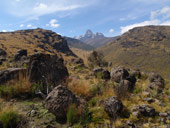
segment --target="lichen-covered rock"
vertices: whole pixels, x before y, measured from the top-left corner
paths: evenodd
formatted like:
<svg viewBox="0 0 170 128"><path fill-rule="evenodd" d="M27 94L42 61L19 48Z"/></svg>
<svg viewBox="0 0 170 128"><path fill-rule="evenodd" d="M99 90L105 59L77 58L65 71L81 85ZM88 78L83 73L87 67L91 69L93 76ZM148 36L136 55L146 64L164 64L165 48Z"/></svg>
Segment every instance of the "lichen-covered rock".
<svg viewBox="0 0 170 128"><path fill-rule="evenodd" d="M56 120L61 123L65 123L67 118L67 113L70 105L74 104L78 107L77 108L81 107L82 108L86 105L86 101L82 99L79 98L75 95L68 89L67 88L67 87L60 85L56 87L49 93L50 94L46 97L45 101L45 105L48 110L56 116Z"/></svg>
<svg viewBox="0 0 170 128"><path fill-rule="evenodd" d="M0 71L0 85L8 82L11 80L19 80L19 77L25 77L26 75L26 69L24 68L11 68L4 70Z"/></svg>
<svg viewBox="0 0 170 128"><path fill-rule="evenodd" d="M57 56L58 55L52 55L46 54L38 53L31 56L28 64L28 76L30 81L33 82L37 83L41 83L46 86L48 85L46 84L52 85L50 86L55 86L59 84L65 80L68 76L69 75L67 69L64 65L63 63L63 59L62 58Z"/></svg>
<svg viewBox="0 0 170 128"><path fill-rule="evenodd" d="M124 68L122 67L115 67L117 68L113 68L111 71L111 79L118 83L122 82L121 81L121 80L126 79L129 75L128 71Z"/></svg>
<svg viewBox="0 0 170 128"><path fill-rule="evenodd" d="M122 112L123 106L122 102L116 97L112 96L114 97L111 97L105 100L104 103L104 109L107 114L114 119L116 119L118 115Z"/></svg>

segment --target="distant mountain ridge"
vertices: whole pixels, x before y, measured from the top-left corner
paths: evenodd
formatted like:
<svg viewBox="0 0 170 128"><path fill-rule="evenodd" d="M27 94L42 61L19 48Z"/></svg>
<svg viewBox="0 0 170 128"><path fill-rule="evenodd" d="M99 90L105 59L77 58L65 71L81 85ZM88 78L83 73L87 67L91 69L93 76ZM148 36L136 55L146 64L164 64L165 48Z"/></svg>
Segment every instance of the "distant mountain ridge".
<svg viewBox="0 0 170 128"><path fill-rule="evenodd" d="M90 50L94 50L94 47L85 43L80 40L74 38L68 37L64 37L67 41L68 44L70 48L76 48L89 51Z"/></svg>
<svg viewBox="0 0 170 128"><path fill-rule="evenodd" d="M111 41L115 40L117 37L105 37L103 33L98 32L95 34L89 29L88 29L85 34L85 35L82 36L82 35L78 37L74 37L74 38L79 40L85 43L94 47L95 48L97 48L105 45Z"/></svg>
<svg viewBox="0 0 170 128"><path fill-rule="evenodd" d="M149 72L157 72L169 77L170 71L170 26L146 26L144 27L138 27L130 30L119 37L115 40L105 46L98 49L98 51L104 52L104 56L107 61L112 61L114 67L120 65L132 68L138 68L144 71Z"/></svg>

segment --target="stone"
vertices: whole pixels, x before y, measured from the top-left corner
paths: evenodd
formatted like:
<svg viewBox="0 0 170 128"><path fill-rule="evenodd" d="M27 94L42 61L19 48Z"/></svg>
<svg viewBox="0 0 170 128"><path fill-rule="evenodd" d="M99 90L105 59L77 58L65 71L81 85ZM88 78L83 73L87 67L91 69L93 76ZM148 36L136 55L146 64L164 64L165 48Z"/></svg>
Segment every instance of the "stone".
<svg viewBox="0 0 170 128"><path fill-rule="evenodd" d="M69 76L68 71L64 64L63 63L63 58L56 55L52 55L40 53L38 53L31 56L28 64L28 76L30 81L34 83L41 83L45 90L50 84L49 92L57 85L65 81L68 76Z"/></svg>
<svg viewBox="0 0 170 128"><path fill-rule="evenodd" d="M8 82L12 80L19 80L20 77L26 77L26 71L28 71L24 68L8 68L8 69L0 71L0 85Z"/></svg>
<svg viewBox="0 0 170 128"><path fill-rule="evenodd" d="M121 80L125 79L129 76L129 72L123 67L115 67L117 68L113 68L111 71L111 79L118 83L120 83Z"/></svg>
<svg viewBox="0 0 170 128"><path fill-rule="evenodd" d="M5 56L7 55L6 51L0 48L0 56L6 57Z"/></svg>
<svg viewBox="0 0 170 128"><path fill-rule="evenodd" d="M136 113L136 116L139 117L143 116L146 117L155 117L157 113L156 112L154 108L148 105L144 104L142 105L133 107L132 110L133 113Z"/></svg>
<svg viewBox="0 0 170 128"><path fill-rule="evenodd" d="M111 117L114 119L116 119L122 111L123 109L123 105L121 101L116 97L112 96L114 97L110 97L110 98L104 100L104 104L103 104L105 112Z"/></svg>
<svg viewBox="0 0 170 128"><path fill-rule="evenodd" d="M67 119L67 113L70 105L75 104L78 110L78 108L84 109L87 104L86 101L80 98L75 95L68 89L67 88L67 87L60 85L59 85L52 90L54 91L51 91L48 95L45 100L45 106L49 111L49 112L53 113L56 117L56 121L60 123L65 123Z"/></svg>
<svg viewBox="0 0 170 128"><path fill-rule="evenodd" d="M21 60L21 58L25 56L26 58L27 54L27 50L23 49L22 49L18 51L17 52L15 55L14 60L17 61Z"/></svg>
<svg viewBox="0 0 170 128"><path fill-rule="evenodd" d="M101 67L93 69L92 73L96 78L100 78L105 80L109 80L110 78L110 72L107 70Z"/></svg>

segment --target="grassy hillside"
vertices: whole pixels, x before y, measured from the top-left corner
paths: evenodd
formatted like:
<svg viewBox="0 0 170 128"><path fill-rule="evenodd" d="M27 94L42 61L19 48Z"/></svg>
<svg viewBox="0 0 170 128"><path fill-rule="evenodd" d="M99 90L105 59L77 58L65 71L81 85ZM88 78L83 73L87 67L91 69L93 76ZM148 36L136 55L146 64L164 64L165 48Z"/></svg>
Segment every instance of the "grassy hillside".
<svg viewBox="0 0 170 128"><path fill-rule="evenodd" d="M170 26L148 26L144 27L141 27L135 28L131 30L124 34L116 40L107 45L103 47L98 49L98 50L103 52L106 60L108 61L112 61L114 66L119 65L121 65L133 68L139 68L144 71L151 72L153 71L158 72L165 76L168 76L170 72L170 59L169 61L170 55Z"/></svg>
<svg viewBox="0 0 170 128"><path fill-rule="evenodd" d="M72 51L69 48L67 44L66 40L56 33L49 30L39 29L31 29L29 30L24 30L12 32L3 33L2 31L0 34L0 48L4 49L7 52L8 56L11 56L16 53L17 50L22 49L27 49L29 55L35 52L36 51L50 54L59 53L59 52L62 53L69 55L73 55Z"/></svg>

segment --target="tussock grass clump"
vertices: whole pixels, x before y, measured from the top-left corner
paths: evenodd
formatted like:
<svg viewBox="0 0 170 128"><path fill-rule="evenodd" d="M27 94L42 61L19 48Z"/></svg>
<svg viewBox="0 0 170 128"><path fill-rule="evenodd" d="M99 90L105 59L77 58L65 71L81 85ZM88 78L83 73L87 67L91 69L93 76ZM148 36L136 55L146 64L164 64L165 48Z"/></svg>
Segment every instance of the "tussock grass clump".
<svg viewBox="0 0 170 128"><path fill-rule="evenodd" d="M21 119L20 115L14 110L10 108L5 108L7 109L2 109L0 112L0 122L3 128L15 128L19 127L19 126Z"/></svg>
<svg viewBox="0 0 170 128"><path fill-rule="evenodd" d="M31 83L27 80L25 79L23 79L19 81L12 81L6 84L0 86L0 97L5 99L8 100L14 98L20 98L24 96L30 96L34 93L33 92Z"/></svg>
<svg viewBox="0 0 170 128"><path fill-rule="evenodd" d="M90 83L88 81L76 79L73 79L69 82L68 87L74 94L75 92L75 94L88 99L90 96L91 98L91 92L90 88L91 90Z"/></svg>

